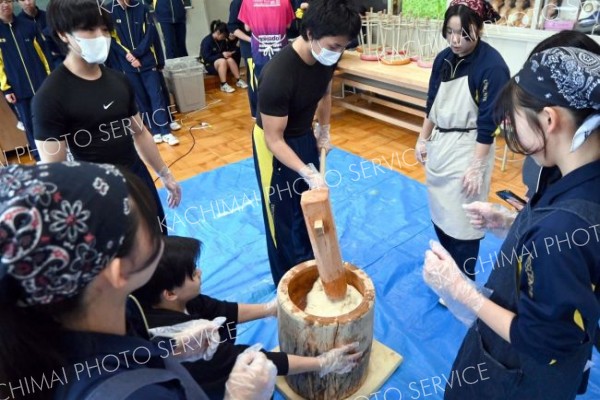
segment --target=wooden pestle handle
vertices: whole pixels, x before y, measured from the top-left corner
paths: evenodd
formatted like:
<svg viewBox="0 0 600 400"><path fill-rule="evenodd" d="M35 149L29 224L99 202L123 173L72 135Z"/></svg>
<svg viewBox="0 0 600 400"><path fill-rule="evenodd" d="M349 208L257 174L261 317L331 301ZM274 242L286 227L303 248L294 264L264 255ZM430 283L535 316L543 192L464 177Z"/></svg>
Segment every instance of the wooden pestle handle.
<svg viewBox="0 0 600 400"><path fill-rule="evenodd" d="M320 188L318 189L308 190L303 193L301 199L301 205L311 244L315 258L318 271L323 284L325 293L330 300L335 301L341 300L345 298L347 286L345 270L342 260L334 221L329 196L329 188Z"/></svg>

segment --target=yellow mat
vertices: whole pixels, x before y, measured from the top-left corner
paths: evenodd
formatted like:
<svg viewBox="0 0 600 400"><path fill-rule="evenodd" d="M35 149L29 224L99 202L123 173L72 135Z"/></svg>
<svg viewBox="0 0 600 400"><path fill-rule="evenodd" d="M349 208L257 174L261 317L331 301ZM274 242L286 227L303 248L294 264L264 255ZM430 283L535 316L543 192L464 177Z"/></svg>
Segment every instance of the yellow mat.
<svg viewBox="0 0 600 400"><path fill-rule="evenodd" d="M363 385L354 393L348 398L351 399L361 396L368 398L379 389L403 361L403 357L398 353L376 340L374 340L372 346L368 369L368 375ZM287 400L304 400L300 396L291 389L283 376L277 376L276 388ZM278 348L273 351L279 351Z"/></svg>

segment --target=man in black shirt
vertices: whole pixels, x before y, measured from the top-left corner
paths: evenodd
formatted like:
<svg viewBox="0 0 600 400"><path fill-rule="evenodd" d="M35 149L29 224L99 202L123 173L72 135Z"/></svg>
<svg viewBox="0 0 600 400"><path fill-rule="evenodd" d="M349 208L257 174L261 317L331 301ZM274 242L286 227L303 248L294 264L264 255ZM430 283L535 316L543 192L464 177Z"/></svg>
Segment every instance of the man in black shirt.
<svg viewBox="0 0 600 400"><path fill-rule="evenodd" d="M348 0L316 0L311 2L303 18L301 36L291 45L285 48L265 66L259 81L259 95L257 121L253 131L253 144L255 168L261 191L269 259L274 282L276 286L286 271L301 262L314 258L300 205L301 194L306 190L326 185L323 178L318 172L312 170L309 164L318 165L319 148L330 149L329 134L329 124L331 108L331 81L337 62L348 43L358 34L361 24L359 13ZM312 122L316 110L319 123L313 135Z"/></svg>
<svg viewBox="0 0 600 400"><path fill-rule="evenodd" d="M168 191L168 205L175 208L181 200L181 189L161 157L151 135L145 127L137 111L134 92L125 75L103 66L107 58L111 39L112 21L107 9L99 10L93 0L54 0L49 4L47 15L52 36L66 56L65 61L45 80L33 100L33 121L36 143L42 162L57 162L66 160L68 149L76 160L98 163L107 163L125 167L142 179L148 186L156 203L159 223L166 227L164 212L153 180L144 162L154 169Z"/></svg>

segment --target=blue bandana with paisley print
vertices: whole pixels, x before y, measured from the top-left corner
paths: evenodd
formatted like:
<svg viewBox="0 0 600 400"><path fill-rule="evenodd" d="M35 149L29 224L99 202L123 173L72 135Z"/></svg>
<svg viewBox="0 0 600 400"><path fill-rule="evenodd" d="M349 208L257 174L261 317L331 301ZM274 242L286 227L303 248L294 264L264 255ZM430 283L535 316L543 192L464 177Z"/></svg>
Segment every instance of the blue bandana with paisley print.
<svg viewBox="0 0 600 400"><path fill-rule="evenodd" d="M572 141L571 152L576 151L592 133L597 131L600 126L600 55L582 49L569 47L556 47L534 54L525 64L522 70L517 73L514 78L517 85L530 95L549 104L574 109L592 109L596 111L591 113L577 130Z"/></svg>

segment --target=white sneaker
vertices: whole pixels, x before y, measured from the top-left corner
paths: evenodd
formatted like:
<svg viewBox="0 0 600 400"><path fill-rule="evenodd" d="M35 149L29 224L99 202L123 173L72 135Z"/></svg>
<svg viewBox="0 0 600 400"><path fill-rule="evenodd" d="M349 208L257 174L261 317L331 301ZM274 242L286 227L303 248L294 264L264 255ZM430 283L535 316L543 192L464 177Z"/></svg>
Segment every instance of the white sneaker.
<svg viewBox="0 0 600 400"><path fill-rule="evenodd" d="M24 124L23 125L22 121L18 121L16 125L16 128L22 131L25 131Z"/></svg>
<svg viewBox="0 0 600 400"><path fill-rule="evenodd" d="M176 131L181 129L181 125L178 122L174 121L172 122L171 122L169 126L172 131Z"/></svg>
<svg viewBox="0 0 600 400"><path fill-rule="evenodd" d="M153 134L153 139L156 144L162 143L163 142L162 135L158 134L154 135Z"/></svg>
<svg viewBox="0 0 600 400"><path fill-rule="evenodd" d="M227 93L232 93L236 90L227 84L229 83L224 83L226 84L221 85L220 90Z"/></svg>
<svg viewBox="0 0 600 400"><path fill-rule="evenodd" d="M167 135L162 135L162 141L167 143L172 146L177 145L180 143L179 139L172 134L165 134Z"/></svg>
<svg viewBox="0 0 600 400"><path fill-rule="evenodd" d="M242 89L246 89L248 86L246 82L242 79L241 78L236 82L236 86Z"/></svg>

